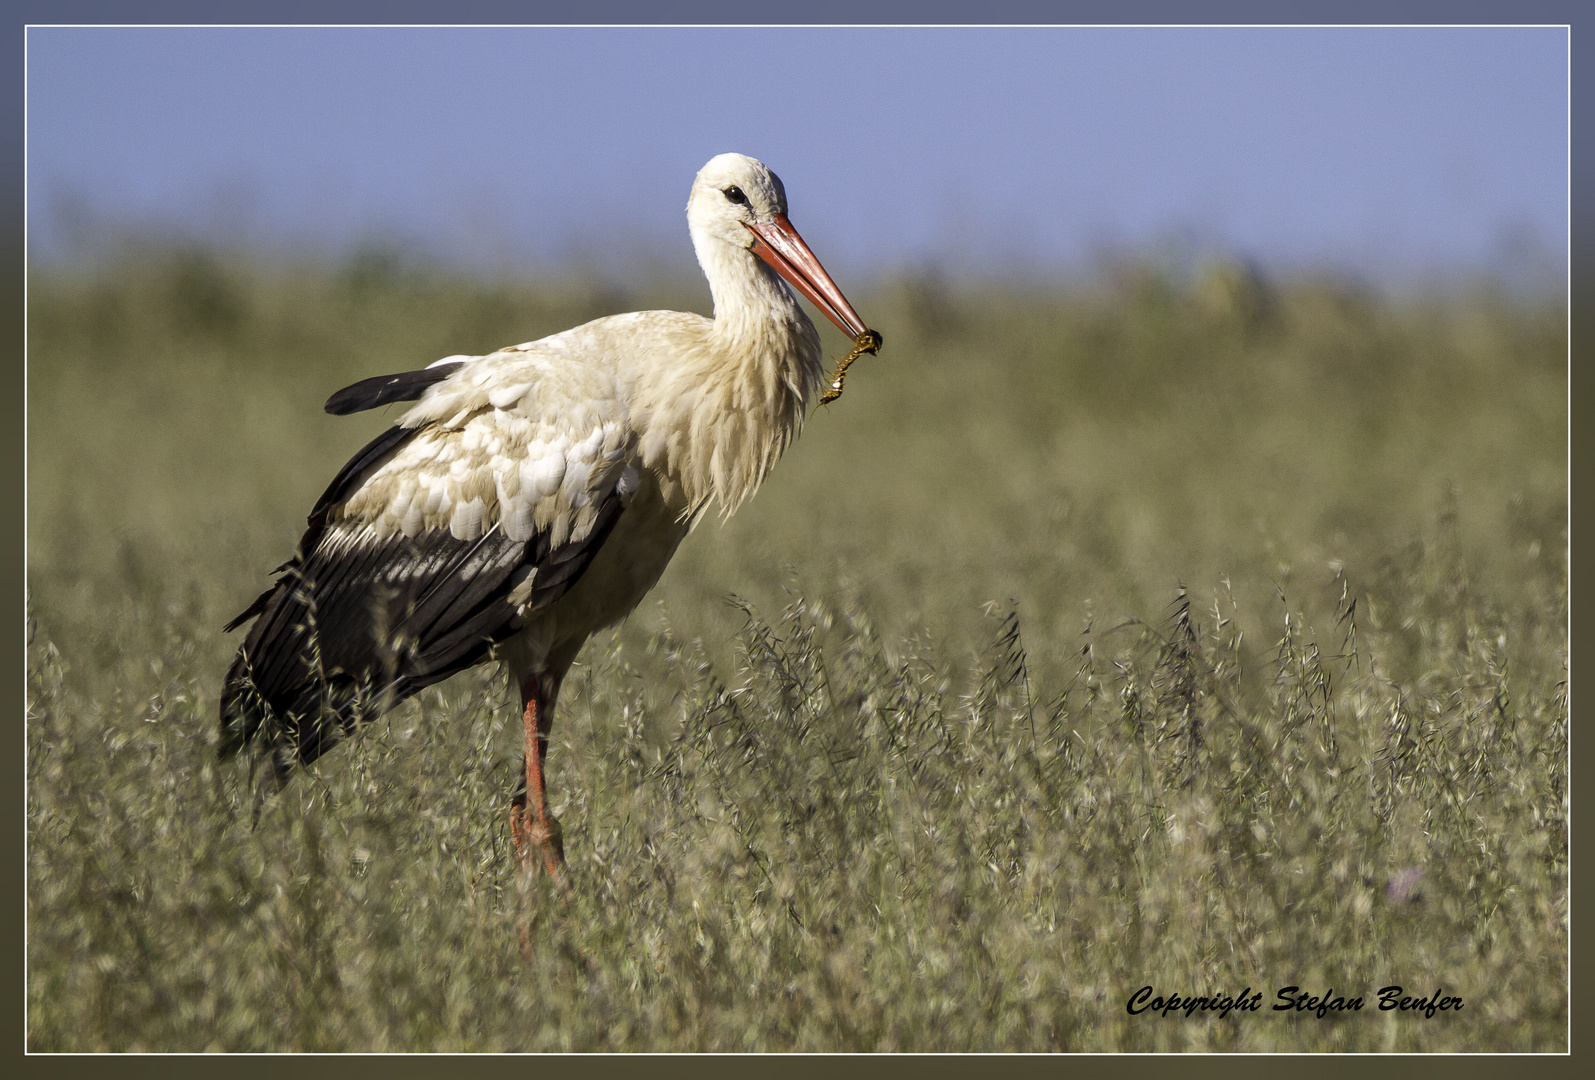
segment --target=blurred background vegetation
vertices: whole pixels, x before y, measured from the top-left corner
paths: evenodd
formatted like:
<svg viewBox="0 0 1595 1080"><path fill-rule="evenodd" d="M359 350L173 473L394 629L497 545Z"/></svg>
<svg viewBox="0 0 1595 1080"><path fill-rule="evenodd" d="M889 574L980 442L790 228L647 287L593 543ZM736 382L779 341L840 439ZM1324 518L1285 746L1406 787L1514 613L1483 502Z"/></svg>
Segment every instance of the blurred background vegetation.
<svg viewBox="0 0 1595 1080"><path fill-rule="evenodd" d="M89 267L36 269L29 280L29 1040L33 1049L1565 1049L1566 313L1563 303L1471 284L1396 296L1333 278L1268 279L1239 261L1176 270L1128 257L1074 282L967 282L926 272L842 287L888 344L853 367L843 399L819 411L760 494L730 522L706 521L632 620L589 645L560 703L551 775L578 896L518 895L501 823L519 752L513 708L496 672L465 675L399 709L292 786L251 829L244 771L212 762L216 693L237 638L219 632L291 552L309 507L345 457L399 414L325 417L326 395L357 379L535 338L605 314L656 306L708 311L697 278L618 286L586 278L470 277L376 246L342 263L268 263L212 248L141 245ZM1463 995L1470 1011L1432 1022L1370 1011L1339 1022L1272 1014L1154 1021L1123 1010L1140 985L1189 994L1298 986L1366 996L1391 982ZM534 913L529 961L516 937L523 904Z"/></svg>

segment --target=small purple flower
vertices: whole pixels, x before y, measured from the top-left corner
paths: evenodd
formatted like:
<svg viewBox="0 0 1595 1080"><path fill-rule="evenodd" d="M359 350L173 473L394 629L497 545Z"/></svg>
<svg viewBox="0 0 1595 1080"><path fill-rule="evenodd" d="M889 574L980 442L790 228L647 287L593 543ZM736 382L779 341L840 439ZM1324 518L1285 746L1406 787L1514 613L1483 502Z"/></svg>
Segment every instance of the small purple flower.
<svg viewBox="0 0 1595 1080"><path fill-rule="evenodd" d="M1409 867L1396 872L1387 885L1386 890L1388 902L1393 905L1415 902L1421 899L1422 894L1417 891L1423 877L1423 869L1416 867Z"/></svg>

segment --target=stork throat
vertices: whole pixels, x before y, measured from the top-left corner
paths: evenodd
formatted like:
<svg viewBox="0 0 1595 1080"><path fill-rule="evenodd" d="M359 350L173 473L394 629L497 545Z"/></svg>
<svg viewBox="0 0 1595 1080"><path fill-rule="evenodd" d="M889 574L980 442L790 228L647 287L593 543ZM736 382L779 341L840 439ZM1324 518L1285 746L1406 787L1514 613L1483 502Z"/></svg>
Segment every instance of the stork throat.
<svg viewBox="0 0 1595 1080"><path fill-rule="evenodd" d="M830 379L828 388L819 400L821 404L827 404L838 399L842 396L846 374L851 364L866 352L875 356L883 343L883 336L877 331L867 328L856 340L853 349L838 362L836 370Z"/></svg>

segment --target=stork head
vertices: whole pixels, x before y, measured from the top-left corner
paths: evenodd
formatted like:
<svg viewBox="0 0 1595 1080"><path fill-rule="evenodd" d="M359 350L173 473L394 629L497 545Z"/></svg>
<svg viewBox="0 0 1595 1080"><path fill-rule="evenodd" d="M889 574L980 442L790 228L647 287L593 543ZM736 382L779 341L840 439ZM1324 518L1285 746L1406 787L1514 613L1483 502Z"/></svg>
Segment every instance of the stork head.
<svg viewBox="0 0 1595 1080"><path fill-rule="evenodd" d="M784 187L778 176L760 161L740 154L726 153L714 157L697 174L687 206L689 224L694 233L742 248L752 248L755 239L747 227L758 220L768 221L773 215L785 215L788 209Z"/></svg>
<svg viewBox="0 0 1595 1080"><path fill-rule="evenodd" d="M754 255L769 265L850 337L856 338L867 330L864 323L786 217L787 205L784 187L779 177L759 160L729 152L712 158L697 175L687 206L689 225L701 264L713 280L723 245Z"/></svg>

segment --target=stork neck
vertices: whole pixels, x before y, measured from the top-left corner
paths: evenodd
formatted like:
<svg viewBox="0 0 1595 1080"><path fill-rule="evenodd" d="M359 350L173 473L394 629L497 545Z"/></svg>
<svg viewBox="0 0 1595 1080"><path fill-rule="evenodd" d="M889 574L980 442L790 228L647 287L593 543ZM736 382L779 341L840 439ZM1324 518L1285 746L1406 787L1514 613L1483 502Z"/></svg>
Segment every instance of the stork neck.
<svg viewBox="0 0 1595 1080"><path fill-rule="evenodd" d="M753 493L802 424L804 410L823 378L819 338L810 320L776 275L747 250L716 244L717 252L699 252L715 301L715 317L699 347L676 355L670 364L651 369L641 401L647 416L642 455L649 466L659 470L669 500L701 513L712 497L727 514Z"/></svg>
<svg viewBox="0 0 1595 1080"><path fill-rule="evenodd" d="M789 339L806 329L813 335L812 327L794 295L772 268L745 249L716 245L722 249L714 260L704 260L714 305L714 333L722 346L732 352L752 351L765 352L785 337Z"/></svg>

